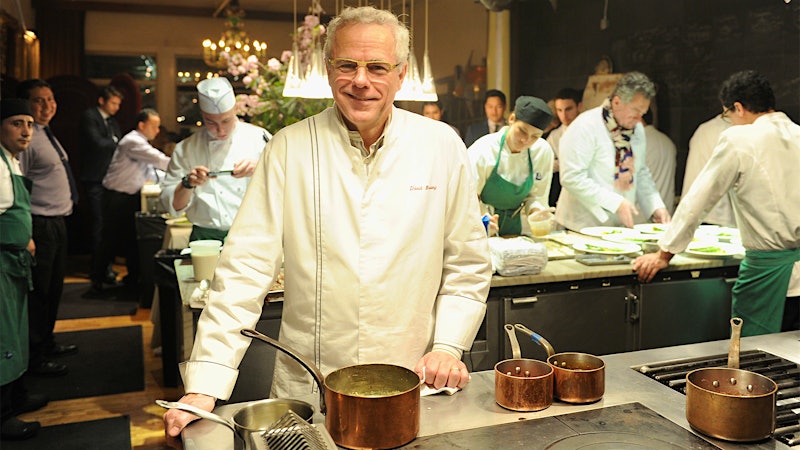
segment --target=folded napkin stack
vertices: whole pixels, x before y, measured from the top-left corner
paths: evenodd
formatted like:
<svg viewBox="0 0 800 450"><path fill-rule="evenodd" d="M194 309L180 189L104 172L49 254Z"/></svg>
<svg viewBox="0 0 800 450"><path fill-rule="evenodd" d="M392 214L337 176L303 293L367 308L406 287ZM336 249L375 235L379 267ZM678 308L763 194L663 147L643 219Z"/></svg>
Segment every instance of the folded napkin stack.
<svg viewBox="0 0 800 450"><path fill-rule="evenodd" d="M490 237L489 242L490 252L493 265L497 273L504 276L510 276L533 275L538 274L546 266L548 258L546 246L542 243L537 243L526 237L505 238L497 237Z"/></svg>

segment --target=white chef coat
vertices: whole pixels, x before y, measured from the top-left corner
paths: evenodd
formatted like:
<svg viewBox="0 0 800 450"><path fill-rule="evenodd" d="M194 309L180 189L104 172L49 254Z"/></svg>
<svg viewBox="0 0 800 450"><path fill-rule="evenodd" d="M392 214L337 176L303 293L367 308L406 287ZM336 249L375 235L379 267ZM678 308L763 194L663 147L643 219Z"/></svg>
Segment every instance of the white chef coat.
<svg viewBox="0 0 800 450"><path fill-rule="evenodd" d="M137 194L148 179L154 178L154 172L156 168L163 170L167 168L170 158L150 144L146 136L138 130L134 129L128 133L121 139L113 156L103 180L103 186L107 189L129 194Z"/></svg>
<svg viewBox="0 0 800 450"><path fill-rule="evenodd" d="M688 193L681 201L665 235L659 242L660 248L674 254L683 252L691 240L697 227L706 216L707 211L729 190L743 246L749 250L776 250L800 248L800 189L796 189L797 170L800 166L800 125L794 124L783 112L773 112L758 117L752 124L733 126L722 133L709 161L701 171Z"/></svg>
<svg viewBox="0 0 800 450"><path fill-rule="evenodd" d="M534 180L532 188L525 199L525 204L528 209L535 207L545 209L548 204L551 185L554 156L551 147L545 139L537 139L526 151L513 154L508 146L508 137L507 137L498 168L498 174L504 179L519 186L525 182L529 175L528 154L532 163ZM479 196L495 166L500 148L500 140L509 127L503 127L499 132L480 137L467 151L476 182L475 189ZM527 220L522 220L522 234L530 234L530 230ZM489 205L481 203L481 214L491 213Z"/></svg>
<svg viewBox="0 0 800 450"><path fill-rule="evenodd" d="M201 227L222 230L229 230L251 178L250 177L236 178L226 175L211 179L204 185L195 187L189 203L183 210L175 210L172 204L175 190L184 176L190 173L193 167L202 165L213 171L232 170L235 163L244 160L258 160L270 135L265 129L243 122L238 122L229 137L224 140L214 139L205 128L196 132L176 145L165 179L162 183L161 202L171 215L176 217L185 212L186 216L193 224Z"/></svg>
<svg viewBox="0 0 800 450"><path fill-rule="evenodd" d="M548 143L552 149L555 156L555 160L559 158L559 147L560 141L563 136L564 132L567 130L568 126L562 123L560 126L552 130L546 139Z"/></svg>
<svg viewBox="0 0 800 450"><path fill-rule="evenodd" d="M689 142L689 149L683 181L682 197L686 196L698 175L710 158L713 151L716 147L720 134L730 126L718 115L698 126ZM726 192L711 209L703 220L707 223L731 227L736 227L735 219L729 196Z"/></svg>
<svg viewBox="0 0 800 450"><path fill-rule="evenodd" d="M656 209L665 207L646 164L646 139L642 125L637 123L631 139L631 146L634 156L634 186L626 192L617 191L614 187L614 181L616 149L602 116L602 107L597 107L579 115L570 125L561 139L559 146L560 180L562 187L556 211L556 220L565 227L576 231L588 226L622 226L616 212L624 197L635 204L641 213L633 219L638 222L646 222Z"/></svg>
<svg viewBox="0 0 800 450"><path fill-rule="evenodd" d="M14 200L14 194L11 174L21 175L21 171L20 164L16 157L3 147L1 145L0 148L5 155L11 167L11 172L9 172L9 166L4 163L0 160L0 215L10 208L13 204Z"/></svg>
<svg viewBox="0 0 800 450"><path fill-rule="evenodd" d="M186 392L198 392L225 399L231 394L238 373L237 368L251 340L240 336L240 328L256 326L264 298L284 259L285 291L280 340L312 360L324 374L352 364L388 362L412 369L424 354L439 345L461 350L469 348L484 316L491 275L488 246L464 145L447 125L394 107L384 133L382 147L366 158L351 142L347 130L333 107L279 131L266 147L222 252L212 285L209 301L200 318L191 360L181 365ZM315 388L306 370L279 353L273 384L273 396L290 397L310 393Z"/></svg>
<svg viewBox="0 0 800 450"><path fill-rule="evenodd" d="M677 151L675 145L667 135L657 129L652 125L646 125L645 132L647 147L646 162L654 182L659 192L661 198L666 206L668 213L673 214L675 207L675 188L676 158Z"/></svg>

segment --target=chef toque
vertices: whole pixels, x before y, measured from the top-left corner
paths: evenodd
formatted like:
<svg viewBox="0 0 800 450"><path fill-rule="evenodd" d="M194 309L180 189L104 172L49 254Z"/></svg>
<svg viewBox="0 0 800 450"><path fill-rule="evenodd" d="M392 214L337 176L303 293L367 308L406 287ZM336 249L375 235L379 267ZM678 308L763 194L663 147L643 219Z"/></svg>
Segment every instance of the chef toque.
<svg viewBox="0 0 800 450"><path fill-rule="evenodd" d="M208 114L220 114L228 112L234 107L236 102L232 86L226 78L222 77L215 77L200 81L197 86L198 94L198 101L200 110Z"/></svg>
<svg viewBox="0 0 800 450"><path fill-rule="evenodd" d="M5 97L0 105L0 120L5 120L6 118L18 115L25 115L33 117L29 101L25 99L5 99Z"/></svg>
<svg viewBox="0 0 800 450"><path fill-rule="evenodd" d="M514 111L515 119L520 120L541 130L545 130L552 120L552 111L545 101L539 98L530 96L521 96L516 99Z"/></svg>

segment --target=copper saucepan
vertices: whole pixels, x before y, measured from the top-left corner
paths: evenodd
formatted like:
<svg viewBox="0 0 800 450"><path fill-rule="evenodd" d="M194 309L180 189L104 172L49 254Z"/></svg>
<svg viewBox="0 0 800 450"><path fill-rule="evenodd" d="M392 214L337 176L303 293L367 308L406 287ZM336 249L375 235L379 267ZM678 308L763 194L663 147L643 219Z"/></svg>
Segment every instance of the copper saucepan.
<svg viewBox="0 0 800 450"><path fill-rule="evenodd" d="M727 441L742 442L756 441L768 438L774 432L776 403L778 386L773 380L757 373L739 369L739 350L742 319L734 317L731 321L732 331L727 368L703 368L689 372L686 377L686 417L691 427L702 434Z"/></svg>
<svg viewBox="0 0 800 450"><path fill-rule="evenodd" d="M547 361L554 369L554 398L563 402L579 404L596 402L603 397L605 385L605 365L602 359L591 354L572 352L556 353L551 344L543 337L521 324L515 324L516 330L528 336L547 351L548 357Z"/></svg>
<svg viewBox="0 0 800 450"><path fill-rule="evenodd" d="M324 377L318 368L311 361L285 345L252 329L243 329L242 335L262 341L289 355L310 372L320 389L320 410L325 416L325 425L334 442L340 446L353 449L385 449L398 447L411 441L418 435L420 424L420 388L422 381L414 371L400 366L385 364L363 364L338 369Z"/></svg>
<svg viewBox="0 0 800 450"><path fill-rule="evenodd" d="M504 408L516 411L538 411L549 407L553 401L553 367L541 361L522 358L518 342L516 338L513 325L505 324L505 329L511 343L512 353L512 359L501 361L495 365L495 399L497 404Z"/></svg>

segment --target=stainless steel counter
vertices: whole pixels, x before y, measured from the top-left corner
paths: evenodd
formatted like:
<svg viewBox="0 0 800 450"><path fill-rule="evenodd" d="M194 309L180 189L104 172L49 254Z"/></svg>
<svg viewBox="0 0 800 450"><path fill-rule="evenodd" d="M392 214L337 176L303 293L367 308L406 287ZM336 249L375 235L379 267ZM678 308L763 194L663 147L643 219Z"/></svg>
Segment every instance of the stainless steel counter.
<svg viewBox="0 0 800 450"><path fill-rule="evenodd" d="M685 418L685 396L634 371L631 367L651 363L727 353L729 341L718 341L602 356L607 366L605 396L599 402L588 405L569 405L557 402L543 411L528 413L513 412L499 407L494 400L494 371L484 371L473 374L471 382L460 392L452 396L439 395L421 398L421 437L469 429L553 416L635 402L639 402L685 429L691 430ZM223 426L204 420L200 420L187 427L183 434L184 449L191 450L233 448L233 433ZM744 338L741 344L742 350L761 349L800 364L800 331ZM722 449L789 449L785 445L772 440L758 444L735 444L704 438ZM217 408L214 412L230 417L242 404L233 404ZM318 401L318 395L310 395L301 399L315 405ZM317 413L314 418L314 423L323 424L324 418ZM498 435L498 445L502 445L502 437Z"/></svg>

